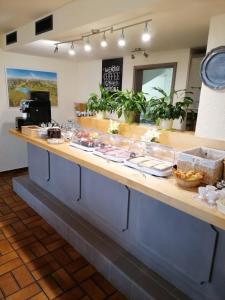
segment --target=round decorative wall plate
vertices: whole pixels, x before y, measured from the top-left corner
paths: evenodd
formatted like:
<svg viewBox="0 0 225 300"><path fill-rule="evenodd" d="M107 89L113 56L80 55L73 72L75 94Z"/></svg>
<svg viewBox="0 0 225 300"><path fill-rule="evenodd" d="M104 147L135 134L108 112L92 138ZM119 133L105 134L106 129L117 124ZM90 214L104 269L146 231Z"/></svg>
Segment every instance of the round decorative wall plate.
<svg viewBox="0 0 225 300"><path fill-rule="evenodd" d="M225 89L225 46L221 46L213 49L206 55L201 64L201 77L204 84L208 87L212 89L219 89L217 90Z"/></svg>

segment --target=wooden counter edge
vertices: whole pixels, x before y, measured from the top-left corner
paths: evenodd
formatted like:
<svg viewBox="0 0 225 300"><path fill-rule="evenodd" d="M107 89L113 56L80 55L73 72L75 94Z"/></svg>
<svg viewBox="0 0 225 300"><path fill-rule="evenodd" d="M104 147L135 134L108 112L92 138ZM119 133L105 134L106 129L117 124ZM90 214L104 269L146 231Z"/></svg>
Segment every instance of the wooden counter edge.
<svg viewBox="0 0 225 300"><path fill-rule="evenodd" d="M156 189L136 181L123 175L116 173L112 170L107 169L93 162L90 162L75 155L69 154L56 147L59 145L52 145L45 143L43 145L43 140L24 135L17 131L18 130L10 129L10 134L34 145L38 146L43 149L47 150L59 156L76 163L91 170L116 181L133 189L138 191L159 201L170 206L199 219L213 225L225 230L225 215L219 212L215 209L211 209L205 205L191 199L194 193L186 190L181 190L181 193L185 196L190 199L183 200L172 197ZM176 191L177 187L171 183L171 187Z"/></svg>

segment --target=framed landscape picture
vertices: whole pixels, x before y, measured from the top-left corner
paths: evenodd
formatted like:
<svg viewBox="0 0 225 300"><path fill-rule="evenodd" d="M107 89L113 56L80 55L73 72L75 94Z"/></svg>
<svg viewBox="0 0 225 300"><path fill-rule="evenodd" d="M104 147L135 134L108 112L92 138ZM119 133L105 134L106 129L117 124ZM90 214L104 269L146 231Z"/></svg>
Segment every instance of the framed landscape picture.
<svg viewBox="0 0 225 300"><path fill-rule="evenodd" d="M57 73L55 72L40 71L34 70L22 69L10 68L6 68L6 74L8 90L9 106L11 107L15 107L19 106L22 99L29 99L30 93L32 91L49 91L50 95L51 106L58 106L57 79Z"/></svg>

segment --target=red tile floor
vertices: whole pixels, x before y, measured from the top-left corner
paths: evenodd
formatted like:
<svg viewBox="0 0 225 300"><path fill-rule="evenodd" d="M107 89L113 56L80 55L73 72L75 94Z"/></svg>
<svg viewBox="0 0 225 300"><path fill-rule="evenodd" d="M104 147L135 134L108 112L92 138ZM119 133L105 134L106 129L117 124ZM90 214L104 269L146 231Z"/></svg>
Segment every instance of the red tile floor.
<svg viewBox="0 0 225 300"><path fill-rule="evenodd" d="M126 299L114 287L97 272L95 268L91 265L74 249L48 224L32 209L20 198L13 192L11 182L13 177L25 172L17 171L12 172L0 173L0 299L15 300L23 300L27 299L38 300L54 299L61 300L88 300L92 299L97 300L105 299L114 300L121 300Z"/></svg>

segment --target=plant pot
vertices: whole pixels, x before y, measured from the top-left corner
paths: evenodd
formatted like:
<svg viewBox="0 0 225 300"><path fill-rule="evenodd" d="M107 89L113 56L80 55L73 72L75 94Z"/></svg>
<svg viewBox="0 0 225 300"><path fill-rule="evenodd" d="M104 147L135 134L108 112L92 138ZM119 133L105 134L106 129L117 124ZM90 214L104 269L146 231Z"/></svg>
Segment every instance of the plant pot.
<svg viewBox="0 0 225 300"><path fill-rule="evenodd" d="M105 118L106 114L104 111L100 111L96 113L96 118L99 120L101 120Z"/></svg>
<svg viewBox="0 0 225 300"><path fill-rule="evenodd" d="M140 121L140 113L135 112L131 111L124 111L124 114L125 122L130 124L133 123L139 123Z"/></svg>
<svg viewBox="0 0 225 300"><path fill-rule="evenodd" d="M159 124L160 129L169 130L171 130L173 125L173 119L160 119Z"/></svg>

